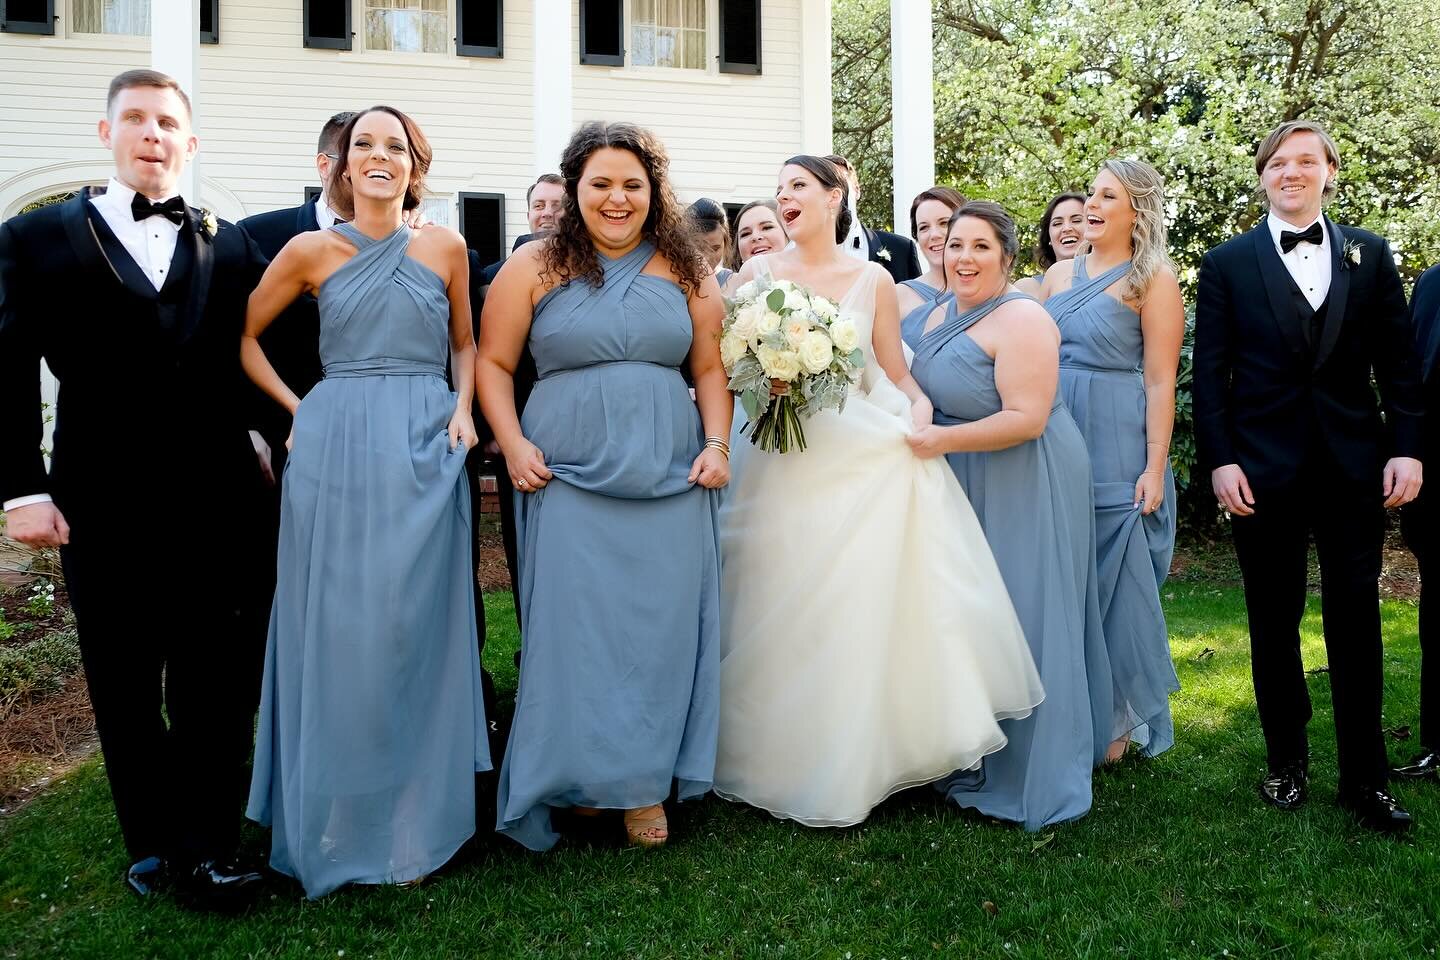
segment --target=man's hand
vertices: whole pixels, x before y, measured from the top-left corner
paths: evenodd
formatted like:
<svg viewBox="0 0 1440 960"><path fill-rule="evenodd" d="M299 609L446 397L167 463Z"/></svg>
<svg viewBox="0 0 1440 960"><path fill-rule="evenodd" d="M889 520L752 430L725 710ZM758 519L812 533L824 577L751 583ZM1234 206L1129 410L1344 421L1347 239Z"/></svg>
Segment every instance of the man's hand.
<svg viewBox="0 0 1440 960"><path fill-rule="evenodd" d="M1384 505L1387 509L1399 507L1414 500L1419 493L1422 485L1422 462L1416 459L1407 457L1394 457L1386 463L1383 473L1383 493L1386 498Z"/></svg>
<svg viewBox="0 0 1440 960"><path fill-rule="evenodd" d="M32 548L57 547L69 543L70 529L62 514L53 502L40 502L16 508L6 513L6 535L13 539Z"/></svg>
<svg viewBox="0 0 1440 960"><path fill-rule="evenodd" d="M1220 504L1228 513L1238 516L1254 515L1254 498L1248 484L1248 480L1238 464L1229 464L1212 470L1212 489Z"/></svg>
<svg viewBox="0 0 1440 960"><path fill-rule="evenodd" d="M250 430L249 434L261 471L268 485L273 487L276 482L273 470L272 452L270 447L258 431Z"/></svg>

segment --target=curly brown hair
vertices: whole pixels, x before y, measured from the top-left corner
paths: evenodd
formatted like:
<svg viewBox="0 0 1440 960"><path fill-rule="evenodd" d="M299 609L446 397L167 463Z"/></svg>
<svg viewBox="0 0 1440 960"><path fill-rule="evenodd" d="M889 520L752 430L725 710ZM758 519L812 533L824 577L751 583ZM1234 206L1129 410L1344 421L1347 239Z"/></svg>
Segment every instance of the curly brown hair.
<svg viewBox="0 0 1440 960"><path fill-rule="evenodd" d="M416 122L402 111L390 106L378 105L351 115L337 138L339 161L333 164L325 195L331 207L348 219L353 219L353 193L347 176L349 152L357 125L366 115L377 112L387 113L398 120L404 131L412 166L402 205L403 210L408 211L419 207L424 195L424 182L433 158L433 151L429 142Z"/></svg>
<svg viewBox="0 0 1440 960"><path fill-rule="evenodd" d="M642 237L651 241L668 261L687 297L694 295L709 272L697 246L683 208L678 203L668 181L668 156L662 143L652 132L630 123L590 121L578 128L562 154L560 170L565 182L565 211L542 248L542 280L554 279L559 286L579 277L596 288L603 284L603 270L593 242L578 207L578 184L589 158L602 147L625 150L636 156L646 173L651 190L650 206L642 228Z"/></svg>

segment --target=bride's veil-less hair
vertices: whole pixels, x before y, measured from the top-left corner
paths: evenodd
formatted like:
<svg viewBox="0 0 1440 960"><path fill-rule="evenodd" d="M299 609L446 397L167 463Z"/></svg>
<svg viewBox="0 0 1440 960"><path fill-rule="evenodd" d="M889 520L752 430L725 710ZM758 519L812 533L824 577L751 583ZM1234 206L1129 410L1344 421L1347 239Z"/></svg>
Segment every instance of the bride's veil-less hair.
<svg viewBox="0 0 1440 960"><path fill-rule="evenodd" d="M848 180L835 164L825 158L812 155L797 155L786 160L784 166L797 165L805 169L813 175L826 190L837 189L842 191L839 208L837 212L835 243L839 244L849 235L851 224L851 216L848 203L849 197Z"/></svg>
<svg viewBox="0 0 1440 960"><path fill-rule="evenodd" d="M554 279L558 285L580 277L597 288L603 284L604 276L602 266L578 206L578 182L591 155L603 148L626 150L636 156L645 171L651 188L649 211L642 227L642 237L651 240L670 265L687 297L698 291L708 270L708 261L703 262L684 211L676 199L668 181L668 156L662 143L652 132L630 123L590 121L578 128L561 156L560 172L565 182L565 211L542 248L542 280Z"/></svg>

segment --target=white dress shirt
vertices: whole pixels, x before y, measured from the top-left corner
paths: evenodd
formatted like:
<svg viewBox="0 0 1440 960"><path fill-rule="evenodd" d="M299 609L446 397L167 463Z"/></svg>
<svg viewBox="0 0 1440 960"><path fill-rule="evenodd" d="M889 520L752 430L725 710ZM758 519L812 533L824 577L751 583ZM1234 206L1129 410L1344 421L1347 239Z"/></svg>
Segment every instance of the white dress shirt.
<svg viewBox="0 0 1440 960"><path fill-rule="evenodd" d="M1327 297L1331 281L1331 238L1323 215L1317 219L1322 229L1322 238L1319 246L1304 242L1297 243L1288 254L1280 246L1282 231L1301 232L1309 228L1309 224L1297 226L1281 219L1272 211L1267 216L1267 223L1277 252L1300 290L1314 309L1318 310Z"/></svg>
<svg viewBox="0 0 1440 960"><path fill-rule="evenodd" d="M317 225L320 230L328 230L338 222L346 222L329 206L326 194L323 190L315 201Z"/></svg>
<svg viewBox="0 0 1440 960"><path fill-rule="evenodd" d="M851 222L849 234L840 244L846 253L853 257L862 261L868 261L870 257L868 238L861 224L853 194L850 198L849 209L851 216Z"/></svg>
<svg viewBox="0 0 1440 960"><path fill-rule="evenodd" d="M135 221L130 205L136 192L112 177L104 194L93 197L90 202L135 262L158 291L163 286L173 258L180 227L165 217L156 214L142 221ZM20 507L52 501L50 494L40 493L16 498L0 503L0 509L7 512ZM150 199L161 202L179 194L171 194L164 197Z"/></svg>

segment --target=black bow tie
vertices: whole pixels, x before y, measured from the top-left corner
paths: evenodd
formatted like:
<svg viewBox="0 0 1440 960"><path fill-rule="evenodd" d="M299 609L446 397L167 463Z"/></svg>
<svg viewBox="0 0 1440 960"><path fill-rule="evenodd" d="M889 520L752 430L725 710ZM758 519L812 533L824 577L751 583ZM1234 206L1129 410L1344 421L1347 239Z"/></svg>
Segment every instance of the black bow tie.
<svg viewBox="0 0 1440 960"><path fill-rule="evenodd" d="M1323 229L1321 221L1317 221L1304 231L1297 232L1282 230L1280 237L1280 245L1283 253L1290 253L1296 245L1305 242L1319 246L1323 239Z"/></svg>
<svg viewBox="0 0 1440 960"><path fill-rule="evenodd" d="M141 221L156 215L164 217L179 227L184 223L186 216L186 206L182 197L176 196L160 203L155 203L137 192L132 199L131 210L134 220Z"/></svg>

